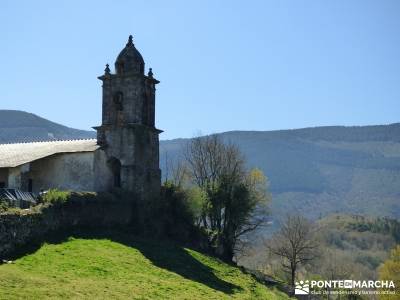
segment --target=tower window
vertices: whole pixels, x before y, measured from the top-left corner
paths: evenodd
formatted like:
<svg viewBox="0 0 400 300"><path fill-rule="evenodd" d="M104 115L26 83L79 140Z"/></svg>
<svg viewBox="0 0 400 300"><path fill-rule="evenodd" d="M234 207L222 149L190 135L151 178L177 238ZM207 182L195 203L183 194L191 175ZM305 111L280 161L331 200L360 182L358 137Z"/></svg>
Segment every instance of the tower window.
<svg viewBox="0 0 400 300"><path fill-rule="evenodd" d="M113 101L115 105L117 110L120 111L124 110L123 109L123 94L122 92L118 92L116 93L115 93L113 97Z"/></svg>
<svg viewBox="0 0 400 300"><path fill-rule="evenodd" d="M33 181L34 180L30 179L28 181L28 192L32 192L33 190Z"/></svg>

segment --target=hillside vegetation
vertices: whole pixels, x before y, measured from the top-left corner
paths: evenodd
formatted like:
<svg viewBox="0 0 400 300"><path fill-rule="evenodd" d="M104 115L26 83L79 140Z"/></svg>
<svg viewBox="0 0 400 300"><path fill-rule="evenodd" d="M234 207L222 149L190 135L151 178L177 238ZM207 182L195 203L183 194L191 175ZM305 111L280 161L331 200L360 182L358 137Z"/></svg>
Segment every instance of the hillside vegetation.
<svg viewBox="0 0 400 300"><path fill-rule="evenodd" d="M400 221L392 219L382 218L376 218L353 215L331 215L315 222L316 234L313 238L318 244L318 253L317 258L306 265L303 265L298 278L346 279L363 280L366 278L373 279L377 279L379 268L388 257L391 250L398 244L400 244ZM257 268L263 270L265 273L286 280L288 275L283 272L279 259L268 252L267 247L269 241L267 239L264 245L258 245L248 251L248 256L242 258L240 263L250 268Z"/></svg>
<svg viewBox="0 0 400 300"><path fill-rule="evenodd" d="M88 138L95 138L95 131L87 131L70 128L47 120L36 115L22 111L10 110L0 110L0 143L23 142L35 141L56 140L81 139Z"/></svg>
<svg viewBox="0 0 400 300"><path fill-rule="evenodd" d="M337 277L350 277L355 279L370 278L378 278L378 268L387 258L391 249L395 247L400 241L400 222L396 220L383 218L374 218L361 216L337 215L332 215L317 222L320 229L317 238L321 245L322 253L321 257L315 263L313 270L315 274L323 274L326 276L335 272Z"/></svg>
<svg viewBox="0 0 400 300"><path fill-rule="evenodd" d="M236 267L223 263L217 259L187 248L183 248L168 242L155 242L131 237L127 235L114 234L109 238L99 237L95 238L71 237L60 243L48 244L43 245L37 252L23 256L11 264L0 265L0 299L42 299L46 298L59 299L75 298L88 299L224 299L289 299L285 294L274 289L270 289L257 282L252 276L243 273Z"/></svg>
<svg viewBox="0 0 400 300"><path fill-rule="evenodd" d="M273 195L272 208L273 215L281 216L290 211L297 211L308 217L315 219L333 213L350 213L380 216L400 217L400 141L400 123L390 125L351 127L341 127L337 126L275 131L234 131L219 134L227 141L237 144L246 157L249 167L259 167L270 180L270 189ZM160 165L166 175L166 160L178 160L183 156L181 152L188 140L184 139L161 141L160 148Z"/></svg>

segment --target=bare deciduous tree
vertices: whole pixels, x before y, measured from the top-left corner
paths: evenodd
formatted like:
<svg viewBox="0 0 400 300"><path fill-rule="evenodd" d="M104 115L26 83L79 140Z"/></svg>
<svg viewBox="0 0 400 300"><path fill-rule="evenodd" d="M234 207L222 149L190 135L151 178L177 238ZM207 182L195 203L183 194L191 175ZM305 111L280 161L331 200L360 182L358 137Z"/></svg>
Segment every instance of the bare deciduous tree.
<svg viewBox="0 0 400 300"><path fill-rule="evenodd" d="M169 156L167 151L164 153L165 157L165 168L164 175L165 173L164 183L169 182L176 186L181 187L185 184L189 175L187 166L182 159L174 159L170 157Z"/></svg>
<svg viewBox="0 0 400 300"><path fill-rule="evenodd" d="M267 247L272 253L282 258L282 266L286 272L290 274L292 288L294 288L296 275L299 265L307 263L316 258L318 253L317 248L318 245L313 238L314 232L315 230L312 223L303 217L301 216L288 215L282 224L280 229L268 242Z"/></svg>

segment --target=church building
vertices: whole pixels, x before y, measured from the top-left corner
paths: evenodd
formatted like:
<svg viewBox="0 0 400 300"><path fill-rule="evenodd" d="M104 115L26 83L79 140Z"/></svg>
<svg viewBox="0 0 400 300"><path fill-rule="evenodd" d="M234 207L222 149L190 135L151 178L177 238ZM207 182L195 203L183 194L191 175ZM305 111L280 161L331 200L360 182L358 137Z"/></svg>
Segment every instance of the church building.
<svg viewBox="0 0 400 300"><path fill-rule="evenodd" d="M134 45L132 35L115 61L115 72L112 72L107 63L104 74L98 77L102 82L102 124L93 128L97 131L97 140L47 141L42 142L7 144L0 145L0 188L10 188L37 193L42 190L53 188L86 191L106 191L115 188L121 188L134 192L138 198L144 201L159 194L161 182L161 172L159 166L159 135L162 131L155 127L155 99L156 85L160 82L153 77L152 68L145 76L145 64L142 56Z"/></svg>

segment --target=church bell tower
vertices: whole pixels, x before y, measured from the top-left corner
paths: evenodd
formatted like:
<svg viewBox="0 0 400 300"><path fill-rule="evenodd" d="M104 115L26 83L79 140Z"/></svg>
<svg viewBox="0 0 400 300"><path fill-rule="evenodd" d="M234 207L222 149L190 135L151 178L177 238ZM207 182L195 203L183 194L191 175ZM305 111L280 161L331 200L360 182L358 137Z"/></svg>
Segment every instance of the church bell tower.
<svg viewBox="0 0 400 300"><path fill-rule="evenodd" d="M161 182L161 172L159 168L159 135L162 131L155 127L155 88L159 81L154 78L151 67L147 75L144 74L145 64L142 56L134 45L132 36L129 36L129 40L118 56L115 62L115 73L111 72L107 63L104 74L98 78L102 81L102 126L94 127L97 131L97 142L103 154L96 158L96 164L104 164L108 174L107 179L99 182L107 187L102 189L121 188L134 192L140 200L145 200L159 195ZM97 172L97 176L104 176L104 172ZM97 166L98 170L102 169Z"/></svg>

